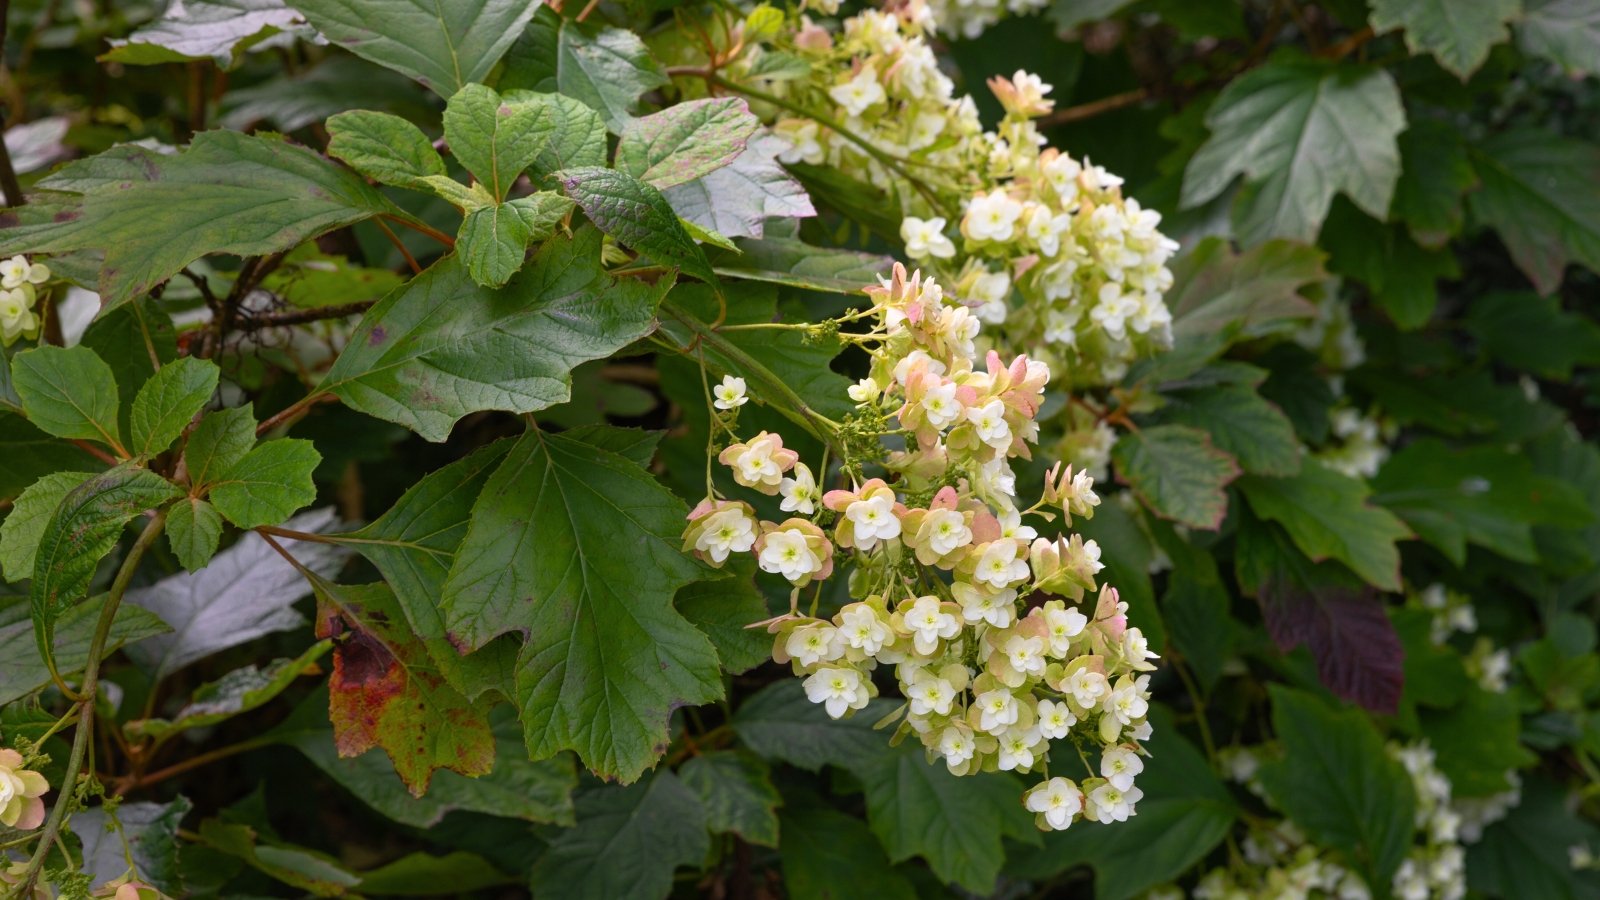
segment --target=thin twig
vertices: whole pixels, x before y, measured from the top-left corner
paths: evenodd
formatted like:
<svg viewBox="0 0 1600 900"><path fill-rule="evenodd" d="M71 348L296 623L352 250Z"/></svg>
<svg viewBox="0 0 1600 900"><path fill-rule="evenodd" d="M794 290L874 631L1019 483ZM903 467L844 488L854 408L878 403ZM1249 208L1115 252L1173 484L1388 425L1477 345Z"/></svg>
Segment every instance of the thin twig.
<svg viewBox="0 0 1600 900"><path fill-rule="evenodd" d="M340 319L363 313L378 301L368 300L333 306L283 312L254 314L250 315L249 322L252 327L269 327L293 325L332 319Z"/></svg>
<svg viewBox="0 0 1600 900"><path fill-rule="evenodd" d="M162 533L167 515L162 510L151 519L134 543L114 578L89 645L79 703L79 719L70 756L57 799L39 838L39 845L28 863L19 882L15 896L29 896L48 855L51 844L59 835L73 801L75 788L93 732L95 704L102 655L118 608L142 557Z"/></svg>
<svg viewBox="0 0 1600 900"><path fill-rule="evenodd" d="M379 220L387 219L431 237L445 246L453 249L455 245L455 238L423 223L404 217L388 214L379 217Z"/></svg>
<svg viewBox="0 0 1600 900"><path fill-rule="evenodd" d="M1151 91L1147 88L1139 88L1090 102L1060 109L1040 119L1038 123L1040 127L1052 127L1088 119L1119 109L1137 104L1151 98Z"/></svg>
<svg viewBox="0 0 1600 900"><path fill-rule="evenodd" d="M403 256L414 274L422 273L422 268L397 235L384 222L381 217L373 220Z"/></svg>
<svg viewBox="0 0 1600 900"><path fill-rule="evenodd" d="M258 425L256 432L258 437L267 434L275 428L302 415L312 406L317 403L332 399L331 395L320 392L313 392L295 403L279 412Z"/></svg>

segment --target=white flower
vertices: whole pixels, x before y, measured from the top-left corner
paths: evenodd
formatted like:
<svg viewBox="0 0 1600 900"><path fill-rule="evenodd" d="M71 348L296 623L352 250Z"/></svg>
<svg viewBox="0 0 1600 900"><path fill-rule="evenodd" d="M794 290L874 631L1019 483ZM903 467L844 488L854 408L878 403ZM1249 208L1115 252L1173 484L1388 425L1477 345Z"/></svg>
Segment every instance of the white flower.
<svg viewBox="0 0 1600 900"><path fill-rule="evenodd" d="M924 527L929 537L929 548L936 554L942 557L970 543L974 535L966 523L964 515L957 510L941 508L930 511L924 521Z"/></svg>
<svg viewBox="0 0 1600 900"><path fill-rule="evenodd" d="M915 260L930 256L941 259L948 259L954 256L956 252L955 246L943 232L947 222L943 217L935 217L926 220L914 217L906 217L901 223L900 234L906 245L906 254Z"/></svg>
<svg viewBox="0 0 1600 900"><path fill-rule="evenodd" d="M1028 578L1029 573L1026 561L1018 558L1018 544L1013 540L1000 540L988 543L978 561L974 577L978 581L998 590L1002 590Z"/></svg>
<svg viewBox="0 0 1600 900"><path fill-rule="evenodd" d="M46 265L39 263L30 264L25 257L18 255L5 260L0 260L0 288L9 289L19 288L24 284L41 285L50 279L51 271Z"/></svg>
<svg viewBox="0 0 1600 900"><path fill-rule="evenodd" d="M1035 760L1033 748L1041 742L1041 736L1038 728L1034 727L1023 729L1014 727L1007 730L1000 740L999 745L998 766L1001 771L1008 771L1019 768L1025 770L1031 768Z"/></svg>
<svg viewBox="0 0 1600 900"><path fill-rule="evenodd" d="M884 101L886 95L883 87L878 81L874 66L864 66L850 81L835 86L828 91L829 96L845 110L848 116L855 117L862 115L867 109Z"/></svg>
<svg viewBox="0 0 1600 900"><path fill-rule="evenodd" d="M1144 721L1130 729L1128 733L1131 739L1135 741L1142 742L1148 740L1153 733L1153 727L1148 721Z"/></svg>
<svg viewBox="0 0 1600 900"><path fill-rule="evenodd" d="M1081 310L1077 306L1066 309L1052 309L1047 312L1043 337L1046 342L1062 344L1068 346L1076 346L1076 327L1081 317Z"/></svg>
<svg viewBox="0 0 1600 900"><path fill-rule="evenodd" d="M859 404L870 402L878 397L882 393L882 389L871 377L864 377L847 389L847 393L851 400Z"/></svg>
<svg viewBox="0 0 1600 900"><path fill-rule="evenodd" d="M784 469L776 455L782 449L781 442L764 434L741 447L728 461L736 474L736 481L747 486L764 486L777 487L782 481Z"/></svg>
<svg viewBox="0 0 1600 900"><path fill-rule="evenodd" d="M1038 203L1029 203L1026 233L1039 249L1041 254L1047 257L1054 257L1060 250L1061 236L1070 230L1072 219L1071 215L1065 213L1052 215L1048 207Z"/></svg>
<svg viewBox="0 0 1600 900"><path fill-rule="evenodd" d="M1010 589L995 591L958 581L951 585L952 594L962 608L964 620L972 623L985 622L996 628L1006 628L1011 624L1015 611L1016 590Z"/></svg>
<svg viewBox="0 0 1600 900"><path fill-rule="evenodd" d="M1058 155L1043 165L1042 169L1046 178L1054 189L1062 205L1069 208L1074 204L1079 192L1078 178L1082 170L1079 164L1069 156L1063 153Z"/></svg>
<svg viewBox="0 0 1600 900"><path fill-rule="evenodd" d="M1022 204L1013 199L1001 188L995 188L987 194L979 194L971 200L964 221L964 230L973 240L1004 242L1010 241L1014 237L1016 223L1023 210Z"/></svg>
<svg viewBox="0 0 1600 900"><path fill-rule="evenodd" d="M1001 529L1001 534L1003 538L1025 541L1031 541L1038 537L1037 531L1033 527L1022 524L1020 512L1012 505L1002 506L997 516Z"/></svg>
<svg viewBox="0 0 1600 900"><path fill-rule="evenodd" d="M852 648L861 650L869 655L875 655L891 637L890 630L885 622L881 620L873 607L863 603L856 603L845 606L840 615L840 630L847 644Z"/></svg>
<svg viewBox="0 0 1600 900"><path fill-rule="evenodd" d="M1104 675L1085 669L1079 669L1069 675L1064 686L1065 692L1070 693L1078 705L1086 709L1092 709L1101 697L1108 693L1109 686Z"/></svg>
<svg viewBox="0 0 1600 900"><path fill-rule="evenodd" d="M774 132L788 141L788 147L779 153L779 161L790 164L800 162L812 165L820 165L826 161L826 152L819 140L820 126L815 121L807 119L785 119L774 125Z"/></svg>
<svg viewBox="0 0 1600 900"><path fill-rule="evenodd" d="M811 548L803 532L792 530L770 531L765 538L763 547L758 557L758 564L763 571L781 575L792 582L798 582L823 568L823 562Z"/></svg>
<svg viewBox="0 0 1600 900"><path fill-rule="evenodd" d="M1122 726L1131 725L1133 721L1144 717L1148 711L1148 703L1141 690L1141 685L1132 678L1120 678L1118 687L1112 691L1105 704L1107 710Z"/></svg>
<svg viewBox="0 0 1600 900"><path fill-rule="evenodd" d="M935 143L944 130L948 121L945 115L927 112L918 112L913 120L908 141L909 148L913 150L923 149ZM902 66L902 73L908 71Z"/></svg>
<svg viewBox="0 0 1600 900"><path fill-rule="evenodd" d="M812 702L823 704L829 716L835 719L842 717L848 710L865 708L869 699L869 694L859 672L852 669L831 667L822 669L806 679L804 685L808 697Z"/></svg>
<svg viewBox="0 0 1600 900"><path fill-rule="evenodd" d="M705 521L705 526L696 539L695 549L709 555L713 562L720 564L725 561L732 552L744 552L750 550L756 539L756 523L742 508L734 506L714 513Z"/></svg>
<svg viewBox="0 0 1600 900"><path fill-rule="evenodd" d="M1115 340L1123 340L1126 336L1126 319L1139 311L1140 305L1136 297L1122 293L1121 287L1113 281L1102 286L1098 293L1098 303L1090 311L1090 318Z"/></svg>
<svg viewBox="0 0 1600 900"><path fill-rule="evenodd" d="M937 650L939 639L955 637L961 631L961 623L956 617L944 611L938 598L933 596L923 596L916 599L904 615L905 625L913 632L915 649L918 654L930 655Z"/></svg>
<svg viewBox="0 0 1600 900"><path fill-rule="evenodd" d="M1086 815L1095 820L1105 824L1125 821L1135 813L1135 805L1143 796L1142 791L1136 787L1123 791L1108 783L1089 793Z"/></svg>
<svg viewBox="0 0 1600 900"><path fill-rule="evenodd" d="M1044 699L1039 701L1037 708L1038 727L1042 736L1049 739L1060 739L1066 737L1077 719L1066 703Z"/></svg>
<svg viewBox="0 0 1600 900"><path fill-rule="evenodd" d="M1025 675L1034 676L1043 674L1046 662L1044 655L1044 641L1037 637L1024 637L1020 635L1011 635L1002 648L1012 669Z"/></svg>
<svg viewBox="0 0 1600 900"><path fill-rule="evenodd" d="M910 703L910 711L916 715L949 715L953 701L958 693L950 681L920 669L914 677L912 683L905 688L905 695Z"/></svg>
<svg viewBox="0 0 1600 900"><path fill-rule="evenodd" d="M730 410L746 404L749 399L746 394L746 383L743 378L730 375L725 375L719 385L713 389L714 401L713 405L718 409Z"/></svg>
<svg viewBox="0 0 1600 900"><path fill-rule="evenodd" d="M920 404L930 426L942 430L960 417L964 411L964 407L956 396L959 385L952 381L926 390Z"/></svg>
<svg viewBox="0 0 1600 900"><path fill-rule="evenodd" d="M1004 688L997 688L977 695L973 700L980 712L979 728L988 734L999 735L1018 721L1020 707L1012 693Z"/></svg>
<svg viewBox="0 0 1600 900"><path fill-rule="evenodd" d="M872 549L879 540L888 540L898 537L901 532L901 524L894 511L894 501L890 496L881 495L870 498L854 501L846 508L846 517L852 522L855 545L863 551Z"/></svg>
<svg viewBox="0 0 1600 900"><path fill-rule="evenodd" d="M830 624L822 623L812 623L795 628L790 634L785 643L785 652L803 666L810 666L840 658L843 654L843 637L839 630Z"/></svg>
<svg viewBox="0 0 1600 900"><path fill-rule="evenodd" d="M968 292L970 300L977 304L974 314L981 322L992 324L1000 324L1006 321L1010 311L1007 300L1011 287L1011 280L1005 271L998 272L985 272L975 278Z"/></svg>
<svg viewBox="0 0 1600 900"><path fill-rule="evenodd" d="M20 288L10 290L0 290L0 337L8 344L23 335L33 332L40 324L37 314L33 312L29 295Z"/></svg>
<svg viewBox="0 0 1600 900"><path fill-rule="evenodd" d="M1025 805L1028 810L1041 815L1052 830L1065 830L1083 807L1083 796L1071 779L1057 776L1036 786L1025 795Z"/></svg>
<svg viewBox="0 0 1600 900"><path fill-rule="evenodd" d="M1131 627L1124 632L1123 645L1124 655L1128 661L1136 666L1143 663L1148 659L1161 657L1149 650L1148 641L1138 627Z"/></svg>
<svg viewBox="0 0 1600 900"><path fill-rule="evenodd" d="M964 727L958 724L953 724L942 730L939 741L939 752L943 755L948 766L953 769L971 760L975 754L976 749L974 736Z"/></svg>
<svg viewBox="0 0 1600 900"><path fill-rule="evenodd" d="M1102 754L1100 769L1101 775L1107 779L1113 787L1120 791L1129 791L1133 786L1135 777L1143 771L1144 765L1141 756L1126 747L1117 746L1105 749Z"/></svg>
<svg viewBox="0 0 1600 900"><path fill-rule="evenodd" d="M783 499L780 504L780 509L787 512L798 512L804 515L814 514L818 492L813 474L805 464L798 463L794 467L792 477L785 477L780 481L779 491Z"/></svg>
<svg viewBox="0 0 1600 900"><path fill-rule="evenodd" d="M1011 445L1012 438L1009 426L1004 418L1005 406L998 397L981 406L967 408L965 412L966 417L973 425L980 440L997 450L1004 450Z"/></svg>
<svg viewBox="0 0 1600 900"><path fill-rule="evenodd" d="M1045 609L1043 615L1049 641L1049 651L1052 656L1064 659L1069 652L1071 640L1082 633L1088 622L1087 616L1075 608L1066 609Z"/></svg>

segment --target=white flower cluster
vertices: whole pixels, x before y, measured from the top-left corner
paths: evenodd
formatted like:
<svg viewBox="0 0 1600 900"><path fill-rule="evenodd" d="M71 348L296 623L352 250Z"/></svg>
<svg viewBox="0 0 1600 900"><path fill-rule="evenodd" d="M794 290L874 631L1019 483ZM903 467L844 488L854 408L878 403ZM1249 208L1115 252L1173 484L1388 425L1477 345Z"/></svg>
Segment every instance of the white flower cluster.
<svg viewBox="0 0 1600 900"><path fill-rule="evenodd" d="M1506 775L1514 787L1509 791L1492 797L1453 799L1451 782L1437 768L1433 751L1424 741L1406 745L1391 742L1387 751L1408 770L1416 797L1415 836L1407 856L1394 876L1390 892L1402 900L1457 900L1465 895L1464 845L1479 840L1486 826L1506 815L1521 799L1515 772ZM1325 898L1329 900L1370 900L1372 893L1360 875L1333 860L1330 854L1315 845L1289 820L1274 820L1252 828L1240 843L1246 865L1214 869L1203 876L1190 895L1198 900L1270 900ZM1264 748L1236 747L1219 754L1224 773L1264 799L1266 795L1256 776Z"/></svg>
<svg viewBox="0 0 1600 900"><path fill-rule="evenodd" d="M1335 291L1328 291L1316 303L1317 315L1294 334L1294 340L1317 356L1323 365L1338 372L1343 372L1358 366L1365 360L1365 346L1356 330L1350 311L1350 304L1341 300ZM1342 383L1334 378L1334 390L1336 394L1342 393Z"/></svg>
<svg viewBox="0 0 1600 900"><path fill-rule="evenodd" d="M1035 14L1049 7L1048 0L1007 0L1003 3L999 0L928 0L928 6L939 31L954 34L970 39L977 37L1007 14L1018 15Z"/></svg>
<svg viewBox="0 0 1600 900"><path fill-rule="evenodd" d="M20 255L0 261L0 345L9 346L19 339L36 339L42 323L35 310L41 288L51 277L51 270L43 263L31 263L24 257Z"/></svg>
<svg viewBox="0 0 1600 900"><path fill-rule="evenodd" d="M873 331L849 339L873 349L870 374L850 390L859 421L882 423L872 439L891 434L904 446L881 456L886 476L860 480L862 461L842 460L851 487L822 491L829 471L814 472L768 431L724 448L718 457L740 486L781 498L781 510L796 514L782 523L759 521L749 503L711 496L691 512L684 547L717 566L734 553L753 552L762 571L780 575L794 586L790 613L770 621L777 661L791 663L809 698L835 719L864 708L877 691L871 676L881 666L891 666L901 694L899 736L914 734L955 775L1000 770L1047 774L1053 740L1099 747L1098 765L1079 782L1057 775L1038 784L1023 799L1043 829L1064 829L1077 817L1107 822L1126 820L1142 795L1133 780L1143 768L1140 742L1148 737L1150 649L1139 628L1130 626L1115 588L1097 585L1101 547L1077 535L1043 538L1022 516L1089 518L1099 502L1090 476L1057 466L1048 476L1040 504L1018 510L1010 458L1029 456L1049 368L1022 355L1007 364L992 350L975 369L979 323L966 307L949 301L936 281L896 266L891 279L869 290L874 308L846 319L873 318ZM848 603L829 619L798 612L798 589L832 575L837 551L850 567ZM1098 588L1098 602L1087 612L1078 606Z"/></svg>
<svg viewBox="0 0 1600 900"><path fill-rule="evenodd" d="M1442 584L1434 583L1406 599L1409 604L1427 610L1432 614L1430 637L1435 645L1444 645L1454 633L1475 634L1478 625L1475 609L1469 597L1461 593L1449 590ZM1465 660L1466 669L1473 675L1484 690L1499 693L1505 691L1512 666L1510 654L1506 648L1497 648L1488 637L1479 637Z"/></svg>
<svg viewBox="0 0 1600 900"><path fill-rule="evenodd" d="M1171 316L1162 297L1173 281L1166 264L1179 245L1159 232L1160 215L1121 195L1122 179L1095 165L1047 147L1033 120L1051 111L1050 85L1025 72L988 81L1007 113L995 131L983 133L971 96L957 97L927 43L928 7L915 0L889 12L869 10L845 20L837 35L802 17L792 35L774 37L780 51L796 55L810 63L810 76L762 83L790 104L835 122L879 151L876 155L812 117L785 114L773 128L792 143L783 161L827 166L887 191L901 202L900 234L909 257L934 274L991 329L986 339L995 347L1025 348L1071 385L1098 385L1118 380L1133 359L1171 347ZM756 47L741 60L748 79L760 80L769 50Z"/></svg>
<svg viewBox="0 0 1600 900"><path fill-rule="evenodd" d="M1313 454L1322 464L1351 477L1369 478L1375 475L1390 455L1389 443L1396 439L1398 431L1395 424L1372 413L1364 414L1350 407L1339 407L1330 413L1330 429L1332 437L1337 440Z"/></svg>

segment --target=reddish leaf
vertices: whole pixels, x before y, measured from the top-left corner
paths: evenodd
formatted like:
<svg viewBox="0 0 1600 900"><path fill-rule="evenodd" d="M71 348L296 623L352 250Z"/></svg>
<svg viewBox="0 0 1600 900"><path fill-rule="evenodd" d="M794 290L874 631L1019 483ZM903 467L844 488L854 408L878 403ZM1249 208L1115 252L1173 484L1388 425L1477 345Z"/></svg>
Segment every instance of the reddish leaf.
<svg viewBox="0 0 1600 900"><path fill-rule="evenodd" d="M1308 586L1286 579L1266 582L1259 594L1268 630L1278 647L1286 652L1303 643L1316 659L1320 679L1333 693L1375 712L1393 714L1397 709L1403 686L1403 650L1380 597L1374 589L1326 585Z"/></svg>
<svg viewBox="0 0 1600 900"><path fill-rule="evenodd" d="M447 682L411 630L392 590L383 583L359 586L336 585L313 577L312 582L318 601L317 635L335 638L333 673L330 680L330 714L337 748L341 757L352 758L381 745L413 795L422 797L436 768L446 768L472 777L489 773L495 758L494 738L486 717L487 703L475 706Z"/></svg>

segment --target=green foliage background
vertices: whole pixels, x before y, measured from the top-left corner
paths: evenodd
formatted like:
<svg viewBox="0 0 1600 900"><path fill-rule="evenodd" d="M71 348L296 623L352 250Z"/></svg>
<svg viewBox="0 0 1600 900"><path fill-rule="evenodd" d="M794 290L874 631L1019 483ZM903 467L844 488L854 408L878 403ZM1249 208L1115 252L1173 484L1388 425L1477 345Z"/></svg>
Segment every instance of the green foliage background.
<svg viewBox="0 0 1600 900"><path fill-rule="evenodd" d="M73 685L92 686L103 649L98 744L65 849L46 864L58 887L96 887L128 870L171 896L1129 896L1238 862L1238 838L1276 814L1383 894L1412 841L1412 789L1384 742L1429 740L1458 797L1494 796L1518 773L1522 802L1467 852L1473 896L1577 898L1600 894L1600 875L1569 865L1568 847L1600 848L1600 663L1594 626L1600 583L1600 377L1600 0L1065 0L938 48L988 120L999 114L982 81L1024 67L1055 86L1052 144L1110 167L1183 245L1170 293L1177 347L1093 394L1120 431L1111 469L1126 493L1084 527L1162 658L1144 800L1130 823L1039 835L1009 774L957 779L871 728L892 702L831 722L769 658L769 637L740 627L784 607L744 569L717 576L678 550L684 515L701 494L707 426L698 367L670 349L702 340L709 366L751 378L750 422L835 414L856 361L836 343L713 326L835 316L900 248L886 197L862 184L800 173L819 215L738 244L680 220L666 197L726 164L748 138L744 100L695 105L650 51L750 8L632 0L555 13L508 0L417 5L403 0L209 0L176 21L156 5L11 2L5 44L6 147L29 201L0 217L0 255L34 254L103 304L74 348L9 346L0 373L0 568L0 731L7 746L42 737L69 707L38 647ZM1382 416L1391 454L1366 478L1324 467L1340 408ZM1319 307L1350 319L1366 352L1341 366L1291 338ZM1471 600L1478 633L1436 644L1417 595L1432 583ZM1275 747L1258 797L1223 778L1228 747ZM1511 652L1508 690L1485 690L1468 669L1477 636ZM367 644L399 662L378 690L355 656ZM58 789L73 750L51 730L44 769ZM153 544L139 535L154 506L168 534Z"/></svg>

